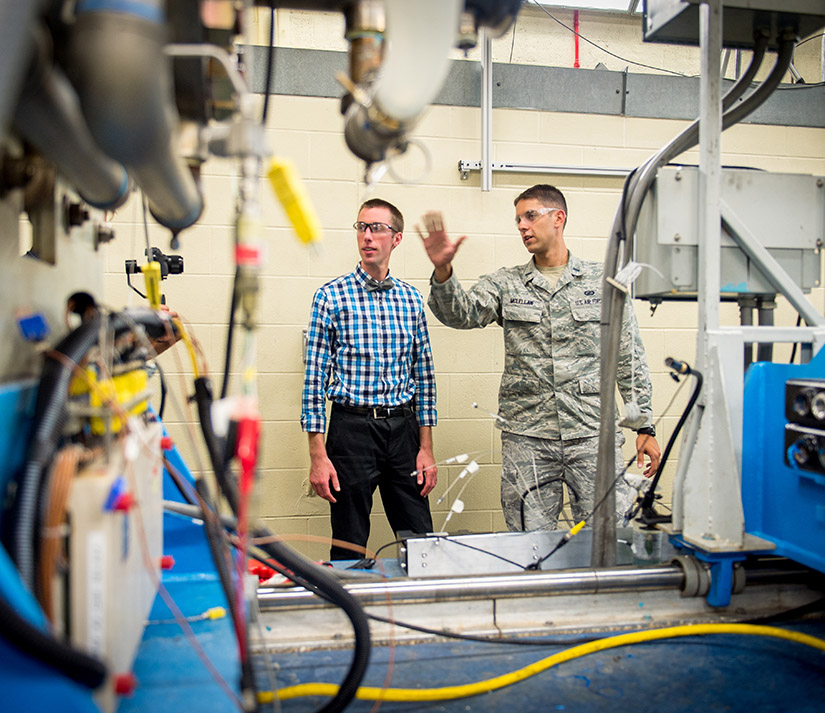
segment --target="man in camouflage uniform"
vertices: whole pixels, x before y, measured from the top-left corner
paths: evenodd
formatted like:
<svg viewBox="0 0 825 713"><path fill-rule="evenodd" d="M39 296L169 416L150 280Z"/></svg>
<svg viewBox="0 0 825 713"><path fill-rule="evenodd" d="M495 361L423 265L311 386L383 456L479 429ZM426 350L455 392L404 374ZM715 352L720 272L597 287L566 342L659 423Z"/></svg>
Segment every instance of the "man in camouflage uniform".
<svg viewBox="0 0 825 713"><path fill-rule="evenodd" d="M505 364L500 387L498 427L502 430L502 472L501 501L509 530L555 529L562 504L562 484L568 487L572 512L576 522L592 514L600 413L600 322L603 266L599 263L584 261L568 253L563 234L568 212L563 194L553 186L537 184L515 198L517 228L532 259L525 265L502 269L483 277L467 292L459 284L451 263L465 236L453 241L447 236L440 213L428 213L423 217L427 235L420 232L427 253L435 268L428 303L439 321L458 330L484 327L494 321L504 328ZM651 476L658 467L660 453L652 424L651 385L648 367L635 316L629 302L625 306L616 384L624 401L638 404L636 451L638 467L643 467L645 454L650 459L644 475ZM620 477L616 489L617 519L621 519L634 499L632 491ZM623 471L623 434L617 429L616 450L617 475Z"/></svg>

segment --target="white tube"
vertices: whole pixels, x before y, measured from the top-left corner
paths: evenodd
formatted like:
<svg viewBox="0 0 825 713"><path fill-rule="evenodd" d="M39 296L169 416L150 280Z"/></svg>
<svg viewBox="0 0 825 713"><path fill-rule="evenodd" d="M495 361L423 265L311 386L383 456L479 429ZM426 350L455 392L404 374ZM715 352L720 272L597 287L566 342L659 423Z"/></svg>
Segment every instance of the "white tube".
<svg viewBox="0 0 825 713"><path fill-rule="evenodd" d="M384 64L374 100L382 113L401 122L413 120L438 94L447 76L450 61L449 54L455 42L459 19L463 4L463 0L386 0L387 35L388 40Z"/></svg>

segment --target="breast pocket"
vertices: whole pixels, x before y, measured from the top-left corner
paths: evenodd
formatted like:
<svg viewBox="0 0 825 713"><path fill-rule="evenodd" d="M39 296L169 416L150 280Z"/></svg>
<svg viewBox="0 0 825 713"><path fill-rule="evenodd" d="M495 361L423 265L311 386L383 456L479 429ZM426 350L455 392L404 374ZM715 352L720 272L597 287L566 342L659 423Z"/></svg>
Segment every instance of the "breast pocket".
<svg viewBox="0 0 825 713"><path fill-rule="evenodd" d="M539 353L539 341L541 337L541 331L542 309L540 305L503 305L502 312L505 331L505 347L508 354L534 354Z"/></svg>
<svg viewBox="0 0 825 713"><path fill-rule="evenodd" d="M601 300L577 299L570 302L570 311L573 323L573 329L569 337L574 352L579 358L590 357L598 357L600 350L599 344L600 334Z"/></svg>

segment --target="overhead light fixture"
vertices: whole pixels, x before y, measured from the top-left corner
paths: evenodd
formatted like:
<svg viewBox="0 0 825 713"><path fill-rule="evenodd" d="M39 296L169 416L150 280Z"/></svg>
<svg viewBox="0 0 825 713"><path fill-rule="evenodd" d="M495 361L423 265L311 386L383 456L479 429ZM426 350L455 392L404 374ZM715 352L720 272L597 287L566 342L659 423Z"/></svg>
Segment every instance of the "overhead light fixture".
<svg viewBox="0 0 825 713"><path fill-rule="evenodd" d="M639 0L546 0L537 4L549 8L553 7L558 8L611 12L634 13L640 13L641 11ZM529 1L527 4L536 4Z"/></svg>

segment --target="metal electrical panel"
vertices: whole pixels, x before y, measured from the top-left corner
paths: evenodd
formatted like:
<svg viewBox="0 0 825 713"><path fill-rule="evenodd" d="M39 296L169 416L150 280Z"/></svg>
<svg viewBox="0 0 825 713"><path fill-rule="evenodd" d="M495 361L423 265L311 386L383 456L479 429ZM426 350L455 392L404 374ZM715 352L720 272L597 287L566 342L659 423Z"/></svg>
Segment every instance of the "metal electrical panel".
<svg viewBox="0 0 825 713"><path fill-rule="evenodd" d="M753 170L725 168L722 172L721 200L747 225L750 232L781 266L797 286L806 291L820 284L820 258L818 251L825 236L825 181L822 177L796 174L776 174ZM670 299L695 299L698 287L697 259L699 239L698 168L669 166L660 169L654 185L646 197L638 220L634 260L653 267L643 269L635 283L635 297L655 301ZM721 274L720 290L723 295L774 294L778 291L760 269L751 261L727 232L722 230L720 262Z"/></svg>
<svg viewBox="0 0 825 713"><path fill-rule="evenodd" d="M753 49L755 41L755 32L759 30L767 32L769 39L768 49L777 49L779 33L787 29L792 30L800 38L809 36L825 26L825 4L820 0L722 0L723 30L722 42L725 47L743 49ZM644 13L644 41L699 46L699 7L701 3L697 0L645 0Z"/></svg>

